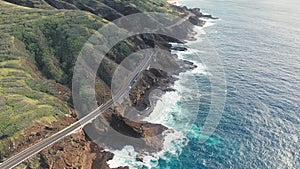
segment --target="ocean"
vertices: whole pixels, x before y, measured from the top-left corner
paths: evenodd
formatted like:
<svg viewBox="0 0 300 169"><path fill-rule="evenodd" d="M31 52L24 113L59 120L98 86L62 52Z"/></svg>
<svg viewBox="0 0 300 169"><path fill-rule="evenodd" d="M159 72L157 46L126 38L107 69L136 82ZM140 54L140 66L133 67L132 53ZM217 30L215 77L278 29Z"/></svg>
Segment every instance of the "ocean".
<svg viewBox="0 0 300 169"><path fill-rule="evenodd" d="M197 7L221 19L213 21L209 21L205 28L199 29L197 41L187 43L189 50L185 52L178 52L179 57L193 62L199 67L192 71L181 73L174 87L177 91L166 93L157 104L153 113L146 119L151 122L158 122L172 128L173 132L167 133L163 150L157 154L144 158L144 163L135 161L135 153L132 147L128 146L119 151L115 151L115 157L110 163L110 167L127 166L134 168L173 169L232 168L244 169L249 168L278 168L283 169L287 168L296 169L300 168L300 39L300 13L298 9L300 2L296 0L281 1L277 0L252 1L240 0L181 0L180 4L190 7ZM210 121L217 125L208 139L203 142L204 133L202 130ZM214 111L215 105L217 110L225 110L220 113L215 112L213 120L209 120L211 111ZM126 156L130 151L131 157ZM218 99L213 99L216 94Z"/></svg>

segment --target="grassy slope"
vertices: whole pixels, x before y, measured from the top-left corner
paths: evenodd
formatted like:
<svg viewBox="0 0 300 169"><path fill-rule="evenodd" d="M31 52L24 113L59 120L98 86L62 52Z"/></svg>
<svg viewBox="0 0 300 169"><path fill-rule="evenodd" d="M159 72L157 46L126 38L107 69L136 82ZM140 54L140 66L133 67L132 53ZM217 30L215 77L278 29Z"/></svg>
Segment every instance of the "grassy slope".
<svg viewBox="0 0 300 169"><path fill-rule="evenodd" d="M65 76L65 72L70 63L63 65L59 62L55 63L60 57L68 56L72 59L72 55L78 54L78 47L80 47L91 33L91 29L97 29L105 20L93 18L89 13L79 11L75 12L49 10L31 9L6 3L0 0L0 9L1 13L0 18L0 111L0 152L6 152L9 148L8 143L22 135L23 130L31 126L36 122L41 122L49 123L56 120L58 116L69 113L69 109L67 102L69 95L61 96L59 94L64 87L54 81L67 80L71 78ZM61 29L61 34L68 35L68 38L57 35L53 33L57 29ZM64 49L57 49L63 45L58 42L67 44ZM69 50L71 51L63 53L54 53L59 51L63 52ZM53 26L58 26L54 31ZM47 75L50 78L46 79Z"/></svg>

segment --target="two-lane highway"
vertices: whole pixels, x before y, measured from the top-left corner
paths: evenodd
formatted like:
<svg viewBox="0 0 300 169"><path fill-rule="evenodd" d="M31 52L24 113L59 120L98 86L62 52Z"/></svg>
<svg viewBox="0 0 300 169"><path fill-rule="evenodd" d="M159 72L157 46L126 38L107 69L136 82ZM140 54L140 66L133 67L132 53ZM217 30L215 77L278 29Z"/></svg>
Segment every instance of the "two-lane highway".
<svg viewBox="0 0 300 169"><path fill-rule="evenodd" d="M150 65L150 61L151 61L154 54L153 52L149 57L145 56L140 65L136 68L134 72L132 72L130 77L122 87L111 100L104 104L99 107L92 112L87 115L63 130L55 134L50 137L45 139L38 143L28 148L16 155L8 159L1 164L0 163L0 168L3 169L9 169L14 167L18 165L25 160L35 155L44 149L52 145L70 134L71 134L77 130L84 127L87 124L91 122L95 119L103 112L110 108L114 103L114 101L118 101L122 99L125 95L129 93L131 86L133 83L143 70L144 70Z"/></svg>

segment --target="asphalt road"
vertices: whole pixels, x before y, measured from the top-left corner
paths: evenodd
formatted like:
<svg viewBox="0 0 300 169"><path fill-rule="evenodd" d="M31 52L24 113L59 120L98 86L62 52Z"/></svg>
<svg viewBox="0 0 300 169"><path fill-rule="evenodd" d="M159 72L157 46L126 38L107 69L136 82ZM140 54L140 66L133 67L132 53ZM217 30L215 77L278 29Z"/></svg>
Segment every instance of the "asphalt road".
<svg viewBox="0 0 300 169"><path fill-rule="evenodd" d="M131 87L134 83L139 76L141 72L147 68L150 64L150 60L151 61L154 54L153 52L152 55L148 57L147 56L143 59L141 64L136 68L134 72L131 73L130 77L116 95L109 101L103 105L102 105L78 121L69 126L63 130L51 136L32 146L24 150L18 154L8 159L1 164L0 163L0 168L3 169L9 169L15 167L21 163L22 162L35 155L44 149L52 145L65 137L82 128L87 124L91 122L95 119L103 112L110 108L114 103L115 102L121 100L125 95L129 93Z"/></svg>

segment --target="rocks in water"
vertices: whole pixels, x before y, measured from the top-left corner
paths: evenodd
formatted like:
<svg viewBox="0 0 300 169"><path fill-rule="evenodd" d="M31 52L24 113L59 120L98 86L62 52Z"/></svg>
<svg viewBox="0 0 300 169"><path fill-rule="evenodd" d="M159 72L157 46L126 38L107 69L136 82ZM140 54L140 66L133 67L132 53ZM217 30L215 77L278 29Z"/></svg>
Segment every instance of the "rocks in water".
<svg viewBox="0 0 300 169"><path fill-rule="evenodd" d="M199 17L202 17L203 15L200 8L194 8L190 9L186 9L195 15Z"/></svg>
<svg viewBox="0 0 300 169"><path fill-rule="evenodd" d="M172 49L170 50L181 51L185 51L189 50L185 47L175 46L170 48Z"/></svg>
<svg viewBox="0 0 300 169"><path fill-rule="evenodd" d="M200 26L204 26L205 22L206 21L201 20L198 16L191 16L190 15L189 20L193 25Z"/></svg>
<svg viewBox="0 0 300 169"><path fill-rule="evenodd" d="M162 90L165 92L172 92L177 91L175 89L171 88L167 88Z"/></svg>
<svg viewBox="0 0 300 169"><path fill-rule="evenodd" d="M200 8L194 8L190 9L186 9L196 16L200 18L205 18L214 19L218 19L218 18L211 16L213 15L208 14L204 14L202 13Z"/></svg>
<svg viewBox="0 0 300 169"><path fill-rule="evenodd" d="M213 17L213 16L209 14L202 15L203 18L214 19L218 19L220 18Z"/></svg>
<svg viewBox="0 0 300 169"><path fill-rule="evenodd" d="M143 157L142 157L139 155L136 156L136 161L143 162Z"/></svg>
<svg viewBox="0 0 300 169"><path fill-rule="evenodd" d="M144 123L132 121L122 116L119 112L116 112L109 115L108 114L107 120L110 124L110 126L120 133L127 136L137 138L153 137L157 135L160 135L163 131L167 130L167 127L164 126L159 124Z"/></svg>

